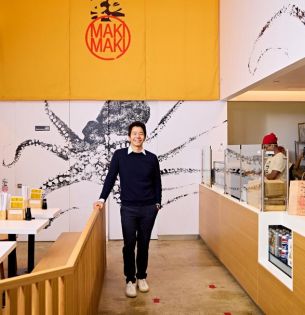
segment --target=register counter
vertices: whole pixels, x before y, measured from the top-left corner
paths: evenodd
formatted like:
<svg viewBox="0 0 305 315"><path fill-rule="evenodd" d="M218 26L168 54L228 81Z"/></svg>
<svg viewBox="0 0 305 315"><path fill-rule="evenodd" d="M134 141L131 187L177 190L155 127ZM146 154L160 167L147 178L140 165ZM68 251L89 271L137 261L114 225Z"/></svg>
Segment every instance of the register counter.
<svg viewBox="0 0 305 315"><path fill-rule="evenodd" d="M261 309L267 314L305 314L305 217L289 215L285 212L262 212L258 209L225 194L221 191L201 184L200 189L200 214L199 223L200 235L207 245L222 262ZM282 225L292 230L293 244L293 265L291 278L268 261L268 225Z"/></svg>

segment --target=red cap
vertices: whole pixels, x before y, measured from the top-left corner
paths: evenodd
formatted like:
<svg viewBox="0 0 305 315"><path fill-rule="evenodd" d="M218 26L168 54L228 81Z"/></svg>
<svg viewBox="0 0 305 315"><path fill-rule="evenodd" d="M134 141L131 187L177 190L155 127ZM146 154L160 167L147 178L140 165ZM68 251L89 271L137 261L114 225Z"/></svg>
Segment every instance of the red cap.
<svg viewBox="0 0 305 315"><path fill-rule="evenodd" d="M263 141L262 139L262 144L277 144L277 138L275 134L274 133L270 133L270 134L264 136Z"/></svg>

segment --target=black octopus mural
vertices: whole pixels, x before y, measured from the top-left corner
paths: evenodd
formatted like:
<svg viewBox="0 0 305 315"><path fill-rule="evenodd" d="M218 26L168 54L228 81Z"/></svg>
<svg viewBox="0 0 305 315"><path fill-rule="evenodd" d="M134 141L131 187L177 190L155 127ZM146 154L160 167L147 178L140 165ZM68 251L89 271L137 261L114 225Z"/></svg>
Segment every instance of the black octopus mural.
<svg viewBox="0 0 305 315"><path fill-rule="evenodd" d="M45 112L60 135L64 138L65 144L64 146L46 143L37 139L32 139L26 140L19 144L15 151L15 155L13 161L9 162L3 161L4 167L11 167L15 165L21 157L23 150L30 147L39 147L49 151L64 160L69 160L71 165L67 171L47 179L40 188L44 189L46 195L60 188L84 181L88 181L103 185L112 155L115 150L121 148L128 146L127 135L128 124L136 120L146 123L150 120L150 108L146 101L106 101L102 107L96 119L88 122L82 131L83 137L78 136L69 126L52 111L47 101L45 101ZM182 152L191 143L218 126L214 126L209 130L203 131L189 138L178 146L171 149L158 156L160 164L162 177L184 174L200 173L200 169L196 168L162 168L162 164L176 155ZM150 134L147 135L146 143L149 143L160 136L167 123L171 120L175 113L182 105L184 101L177 101L160 120ZM171 199L164 201L163 205L169 204L181 198L188 196L190 193L177 194ZM119 198L120 192L119 181L114 185L113 194L114 198L119 204ZM172 190L176 190L189 185L181 186L174 187L164 187L163 191Z"/></svg>
<svg viewBox="0 0 305 315"><path fill-rule="evenodd" d="M264 38L268 32L272 29L277 21L281 21L284 17L288 17L300 21L305 27L305 11L300 8L294 4L285 5L272 16L265 24L262 28L259 34L254 42L252 50L249 58L248 65L248 70L250 74L254 75L259 67L261 62L265 55L272 52L279 52L284 55L288 57L288 52L289 52L287 47L279 47L275 46L265 47L263 44Z"/></svg>

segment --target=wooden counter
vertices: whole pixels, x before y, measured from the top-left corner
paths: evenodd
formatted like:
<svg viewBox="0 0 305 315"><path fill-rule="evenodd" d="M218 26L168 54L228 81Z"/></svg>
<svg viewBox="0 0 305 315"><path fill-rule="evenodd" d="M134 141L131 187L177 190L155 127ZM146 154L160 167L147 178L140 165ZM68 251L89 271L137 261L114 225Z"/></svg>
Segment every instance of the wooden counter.
<svg viewBox="0 0 305 315"><path fill-rule="evenodd" d="M261 264L259 262L259 236L260 212L235 200L209 188L200 184L200 200L199 223L200 235L207 245L233 275L240 284L247 292L258 306L267 314L305 314L305 237L293 231L293 280L292 291Z"/></svg>

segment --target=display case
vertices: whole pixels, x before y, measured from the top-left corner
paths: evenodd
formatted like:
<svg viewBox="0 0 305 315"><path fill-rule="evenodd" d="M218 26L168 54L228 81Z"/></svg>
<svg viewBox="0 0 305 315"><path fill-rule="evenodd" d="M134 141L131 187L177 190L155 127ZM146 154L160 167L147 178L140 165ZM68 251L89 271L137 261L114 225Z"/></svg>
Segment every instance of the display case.
<svg viewBox="0 0 305 315"><path fill-rule="evenodd" d="M253 145L228 145L223 154L223 161L213 161L213 157L214 153L210 146L202 149L202 182L210 187L213 186L224 191L224 193L229 195L254 207L264 211L283 211L287 210L288 198L288 187L289 181L288 170L288 153L282 146L280 155L284 163L284 170L278 179L268 180L265 176L266 163L270 163L274 152L263 149L259 143Z"/></svg>
<svg viewBox="0 0 305 315"><path fill-rule="evenodd" d="M257 208L262 209L262 154L261 145L229 145L225 151L225 193L226 193L237 199L245 202Z"/></svg>
<svg viewBox="0 0 305 315"><path fill-rule="evenodd" d="M262 178L262 154L261 145L242 145L241 148L241 200L261 210L261 194L262 184L261 186Z"/></svg>
<svg viewBox="0 0 305 315"><path fill-rule="evenodd" d="M305 220L301 217L289 215L286 211L272 211L266 212L260 211L259 214L258 250L258 262L287 287L291 290L293 289L293 284L296 264L295 260L297 252L293 252L293 248L296 244L298 242L294 236L299 233L304 236Z"/></svg>
<svg viewBox="0 0 305 315"><path fill-rule="evenodd" d="M291 278L292 277L293 253L292 235L292 231L286 227L281 225L269 225L269 241L268 260L274 265Z"/></svg>

